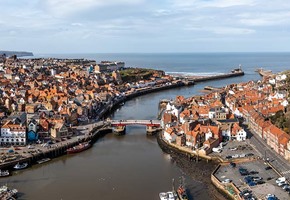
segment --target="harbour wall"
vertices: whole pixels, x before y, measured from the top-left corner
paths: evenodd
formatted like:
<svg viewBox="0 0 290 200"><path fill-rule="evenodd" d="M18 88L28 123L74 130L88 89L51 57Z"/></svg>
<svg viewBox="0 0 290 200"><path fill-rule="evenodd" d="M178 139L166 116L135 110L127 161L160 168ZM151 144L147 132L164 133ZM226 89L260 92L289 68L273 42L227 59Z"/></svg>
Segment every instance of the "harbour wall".
<svg viewBox="0 0 290 200"><path fill-rule="evenodd" d="M211 76L203 77L193 78L191 79L195 82L202 82L204 81L215 80L229 78L234 77L241 76L245 75L244 74L243 70L242 72L227 73L225 74Z"/></svg>

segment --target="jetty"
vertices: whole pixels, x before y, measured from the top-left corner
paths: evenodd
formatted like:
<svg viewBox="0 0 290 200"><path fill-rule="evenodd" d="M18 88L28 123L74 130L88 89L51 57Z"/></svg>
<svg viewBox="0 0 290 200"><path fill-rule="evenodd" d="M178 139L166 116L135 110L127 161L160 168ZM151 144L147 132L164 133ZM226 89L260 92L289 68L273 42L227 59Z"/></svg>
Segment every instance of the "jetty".
<svg viewBox="0 0 290 200"><path fill-rule="evenodd" d="M192 80L195 82L202 82L204 81L215 80L228 78L242 76L245 74L243 70L240 68L236 68L238 69L235 69L228 73L215 75L209 76L198 76L196 77L192 76L191 79Z"/></svg>

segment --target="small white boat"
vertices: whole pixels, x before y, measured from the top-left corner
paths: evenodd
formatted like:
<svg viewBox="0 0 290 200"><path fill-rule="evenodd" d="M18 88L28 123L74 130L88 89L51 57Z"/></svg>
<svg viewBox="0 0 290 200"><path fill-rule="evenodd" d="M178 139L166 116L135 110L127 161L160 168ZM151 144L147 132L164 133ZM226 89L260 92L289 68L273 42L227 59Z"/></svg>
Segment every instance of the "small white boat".
<svg viewBox="0 0 290 200"><path fill-rule="evenodd" d="M0 168L0 177L5 177L10 175L9 171L7 170L1 170Z"/></svg>
<svg viewBox="0 0 290 200"><path fill-rule="evenodd" d="M28 163L24 163L20 164L21 163L17 163L14 167L15 170L20 170L28 167Z"/></svg>
<svg viewBox="0 0 290 200"><path fill-rule="evenodd" d="M175 192L170 191L168 192L163 192L159 193L159 196L160 200L177 200L177 194L176 196Z"/></svg>

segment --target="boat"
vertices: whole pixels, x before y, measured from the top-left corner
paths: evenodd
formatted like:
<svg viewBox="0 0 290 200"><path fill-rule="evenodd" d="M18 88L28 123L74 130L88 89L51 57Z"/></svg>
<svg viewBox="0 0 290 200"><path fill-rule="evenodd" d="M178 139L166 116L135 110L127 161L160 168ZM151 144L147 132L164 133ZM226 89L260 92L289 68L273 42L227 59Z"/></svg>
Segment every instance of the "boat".
<svg viewBox="0 0 290 200"><path fill-rule="evenodd" d="M172 191L164 192L159 193L159 196L160 200L177 200L178 198L178 197L175 191L174 186L174 179L172 179Z"/></svg>
<svg viewBox="0 0 290 200"><path fill-rule="evenodd" d="M16 189L11 189L9 188L5 185L4 185L0 187L0 199L12 199L10 200L16 199L18 192L18 190Z"/></svg>
<svg viewBox="0 0 290 200"><path fill-rule="evenodd" d="M113 131L115 135L124 135L126 130L126 126L117 126L113 128Z"/></svg>
<svg viewBox="0 0 290 200"><path fill-rule="evenodd" d="M38 159L37 163L40 164L47 162L51 160L50 158L44 158L39 160Z"/></svg>
<svg viewBox="0 0 290 200"><path fill-rule="evenodd" d="M78 145L71 148L67 149L67 154L69 154L78 153L83 151L86 150L91 147L90 141L86 142L85 142L78 144Z"/></svg>
<svg viewBox="0 0 290 200"><path fill-rule="evenodd" d="M0 199L12 199L10 200L16 199L18 192L18 190L16 189L11 189L9 188L5 185L4 185L0 187Z"/></svg>
<svg viewBox="0 0 290 200"><path fill-rule="evenodd" d="M159 196L160 200L177 200L177 196L175 192L173 191L169 191L167 192L163 192L159 193Z"/></svg>
<svg viewBox="0 0 290 200"><path fill-rule="evenodd" d="M0 168L0 177L5 177L10 175L9 171L7 170L1 170Z"/></svg>
<svg viewBox="0 0 290 200"><path fill-rule="evenodd" d="M28 163L21 163L23 164L17 163L13 168L16 170L20 170L28 167Z"/></svg>
<svg viewBox="0 0 290 200"><path fill-rule="evenodd" d="M184 185L184 177L180 177L180 184L177 190L177 194L180 200L187 200L189 199L187 195L185 186Z"/></svg>

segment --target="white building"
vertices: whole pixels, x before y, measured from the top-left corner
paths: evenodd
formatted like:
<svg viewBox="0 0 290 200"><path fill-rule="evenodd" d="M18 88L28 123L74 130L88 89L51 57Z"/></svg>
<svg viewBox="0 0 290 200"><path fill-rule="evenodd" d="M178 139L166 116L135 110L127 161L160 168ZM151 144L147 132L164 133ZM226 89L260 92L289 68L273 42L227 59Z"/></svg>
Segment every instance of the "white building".
<svg viewBox="0 0 290 200"><path fill-rule="evenodd" d="M23 113L15 113L10 116L7 121L1 128L1 132L0 141L1 145L25 145L26 143L27 138L26 135L26 113L22 112Z"/></svg>

